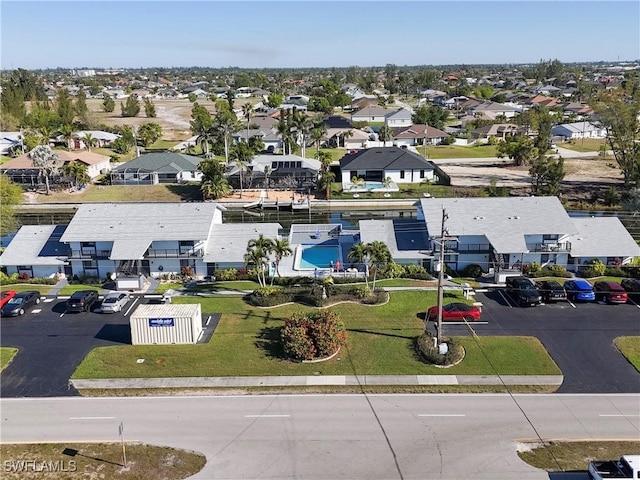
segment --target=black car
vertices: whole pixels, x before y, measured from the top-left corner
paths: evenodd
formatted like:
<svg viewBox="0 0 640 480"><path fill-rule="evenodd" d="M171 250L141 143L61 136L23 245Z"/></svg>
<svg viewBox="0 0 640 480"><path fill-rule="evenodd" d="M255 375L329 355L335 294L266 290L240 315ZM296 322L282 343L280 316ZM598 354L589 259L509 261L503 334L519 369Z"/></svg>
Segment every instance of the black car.
<svg viewBox="0 0 640 480"><path fill-rule="evenodd" d="M41 295L39 291L27 291L18 293L7 301L0 311L0 315L5 316L20 316L25 314L26 309L40 303Z"/></svg>
<svg viewBox="0 0 640 480"><path fill-rule="evenodd" d="M640 279L625 278L620 281L621 285L627 293L629 297L634 298L640 298Z"/></svg>
<svg viewBox="0 0 640 480"><path fill-rule="evenodd" d="M536 286L541 296L543 301L547 303L554 301L563 300L567 300L567 295L565 290L563 286L559 283L553 280L544 280L540 281L536 281Z"/></svg>
<svg viewBox="0 0 640 480"><path fill-rule="evenodd" d="M505 280L507 292L516 302L519 306L532 306L541 303L542 299L539 291L537 290L533 281L526 277L522 276L514 276L508 277Z"/></svg>
<svg viewBox="0 0 640 480"><path fill-rule="evenodd" d="M98 292L95 290L82 290L74 293L67 301L66 305L67 311L74 312L90 311L91 308L95 303L98 299Z"/></svg>

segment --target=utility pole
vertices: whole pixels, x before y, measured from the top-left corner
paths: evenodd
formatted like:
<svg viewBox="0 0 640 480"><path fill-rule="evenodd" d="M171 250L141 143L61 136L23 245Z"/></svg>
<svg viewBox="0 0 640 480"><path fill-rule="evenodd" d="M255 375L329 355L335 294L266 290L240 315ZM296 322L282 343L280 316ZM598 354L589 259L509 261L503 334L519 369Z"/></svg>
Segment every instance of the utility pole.
<svg viewBox="0 0 640 480"><path fill-rule="evenodd" d="M442 327L443 305L443 298L444 266L444 261L445 239L448 233L445 227L445 223L448 218L448 216L445 209L443 207L442 216L442 223L440 241L439 264L438 289L438 299L437 304L438 308L438 312L436 330L436 344L440 345L442 337Z"/></svg>

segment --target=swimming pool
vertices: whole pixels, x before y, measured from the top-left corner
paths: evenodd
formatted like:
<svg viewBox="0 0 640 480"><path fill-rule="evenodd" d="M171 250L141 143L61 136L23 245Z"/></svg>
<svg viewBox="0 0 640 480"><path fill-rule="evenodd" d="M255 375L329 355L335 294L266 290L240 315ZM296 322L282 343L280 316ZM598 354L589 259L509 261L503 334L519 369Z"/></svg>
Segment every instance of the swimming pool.
<svg viewBox="0 0 640 480"><path fill-rule="evenodd" d="M316 268L323 269L330 268L332 261L335 265L337 261L341 261L340 247L336 245L330 246L308 245L300 247L299 263L297 266L299 270L311 270Z"/></svg>
<svg viewBox="0 0 640 480"><path fill-rule="evenodd" d="M366 181L365 183L364 181L364 187L369 190L376 189L384 188L384 186L383 182L370 181Z"/></svg>

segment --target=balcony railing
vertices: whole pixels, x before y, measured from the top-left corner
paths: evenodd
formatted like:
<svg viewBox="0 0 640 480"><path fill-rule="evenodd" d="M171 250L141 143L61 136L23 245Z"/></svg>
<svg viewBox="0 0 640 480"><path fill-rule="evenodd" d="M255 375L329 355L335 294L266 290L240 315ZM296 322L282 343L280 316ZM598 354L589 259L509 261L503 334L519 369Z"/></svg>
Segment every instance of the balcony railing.
<svg viewBox="0 0 640 480"><path fill-rule="evenodd" d="M201 249L155 249L151 248L146 252L145 258L178 258L201 257L204 255L204 251Z"/></svg>
<svg viewBox="0 0 640 480"><path fill-rule="evenodd" d="M111 253L111 250L107 250L85 249L87 248L79 250L71 250L69 257L71 259L108 259Z"/></svg>
<svg viewBox="0 0 640 480"><path fill-rule="evenodd" d="M535 244L533 248L529 248L530 251L535 252L548 252L553 253L562 252L566 253L571 251L571 242L561 242L559 243L539 243Z"/></svg>
<svg viewBox="0 0 640 480"><path fill-rule="evenodd" d="M481 244L460 244L455 246L451 245L445 245L445 253L461 254L474 253L491 253L491 245L489 244L479 243ZM434 253L439 251L439 247L436 243L434 250Z"/></svg>

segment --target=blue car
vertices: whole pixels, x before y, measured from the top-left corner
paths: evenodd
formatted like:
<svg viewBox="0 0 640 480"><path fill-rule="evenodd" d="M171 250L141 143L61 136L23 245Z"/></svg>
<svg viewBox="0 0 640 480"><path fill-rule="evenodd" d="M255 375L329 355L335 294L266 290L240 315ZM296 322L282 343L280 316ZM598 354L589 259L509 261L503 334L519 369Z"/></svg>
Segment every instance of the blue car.
<svg viewBox="0 0 640 480"><path fill-rule="evenodd" d="M595 301L595 294L592 285L587 281L583 279L573 279L565 281L564 286L567 293L567 299L574 301Z"/></svg>

